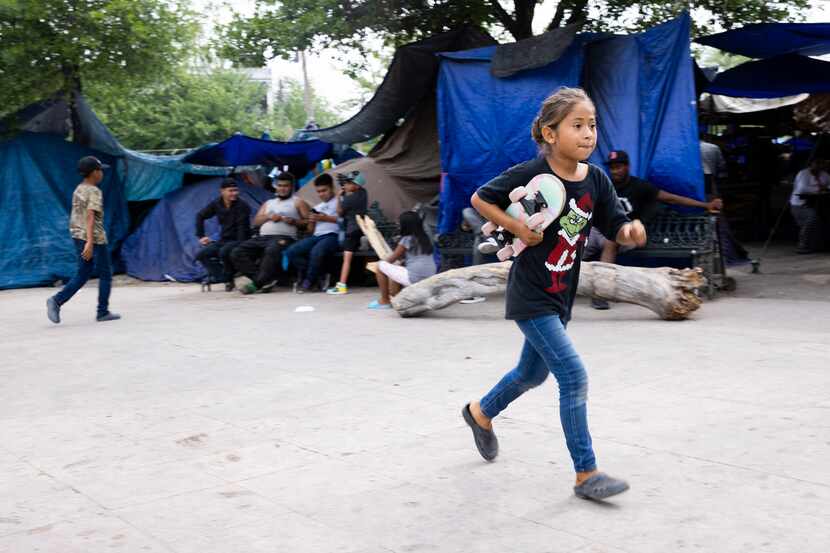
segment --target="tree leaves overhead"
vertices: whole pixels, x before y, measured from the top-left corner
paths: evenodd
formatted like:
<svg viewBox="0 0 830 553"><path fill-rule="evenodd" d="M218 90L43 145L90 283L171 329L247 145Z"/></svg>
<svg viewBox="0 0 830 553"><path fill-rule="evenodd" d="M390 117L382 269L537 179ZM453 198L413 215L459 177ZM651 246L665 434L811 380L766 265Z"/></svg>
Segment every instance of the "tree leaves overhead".
<svg viewBox="0 0 830 553"><path fill-rule="evenodd" d="M257 0L255 13L250 16L236 14L232 22L222 29L217 44L223 56L243 65L260 65L268 58L278 56L289 57L299 50L319 51L324 48L333 48L362 55L366 53L365 42L367 36L380 36L387 45L398 45L466 24L483 27L498 35L506 31L515 41L532 36L541 0L517 0L502 2L495 0ZM750 23L797 20L811 0L560 0L550 21L542 21L543 29L552 29L582 20L586 30L620 32L639 31L674 17L686 9L694 15L696 34L705 34Z"/></svg>
<svg viewBox="0 0 830 553"><path fill-rule="evenodd" d="M157 78L187 56L199 27L185 0L0 0L0 100L6 106L36 101L58 90L75 89L98 82L129 84Z"/></svg>
<svg viewBox="0 0 830 553"><path fill-rule="evenodd" d="M197 73L180 69L164 81L135 89L128 95L123 94L115 87L99 86L86 92L92 107L123 145L129 148L147 150L183 149L225 139L237 132L257 137L267 130L274 139L288 140L295 130L304 126L306 121L302 87L295 80L282 80L270 114L267 109L265 84L252 81L244 74L234 70L218 69ZM318 99L315 109L316 120L322 125L327 126L338 122L338 117Z"/></svg>

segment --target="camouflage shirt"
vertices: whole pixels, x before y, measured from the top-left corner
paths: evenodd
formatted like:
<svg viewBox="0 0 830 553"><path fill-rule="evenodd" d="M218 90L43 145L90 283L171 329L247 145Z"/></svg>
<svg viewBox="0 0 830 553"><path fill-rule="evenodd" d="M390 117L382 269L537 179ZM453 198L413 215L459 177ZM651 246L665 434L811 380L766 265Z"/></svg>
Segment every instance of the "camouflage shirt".
<svg viewBox="0 0 830 553"><path fill-rule="evenodd" d="M103 224L103 200L102 191L96 186L82 183L75 189L72 200L72 208L69 227L71 236L76 239L87 241L87 230L86 219L88 210L94 210L93 244L107 244L107 239Z"/></svg>

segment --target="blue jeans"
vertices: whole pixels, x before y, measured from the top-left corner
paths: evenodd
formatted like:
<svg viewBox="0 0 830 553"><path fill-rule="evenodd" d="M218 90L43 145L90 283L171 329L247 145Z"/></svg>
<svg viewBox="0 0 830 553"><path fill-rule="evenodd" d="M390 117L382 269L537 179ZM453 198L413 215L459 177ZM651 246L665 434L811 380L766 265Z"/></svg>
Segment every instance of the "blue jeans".
<svg viewBox="0 0 830 553"><path fill-rule="evenodd" d="M319 277L320 271L326 258L338 251L339 247L338 233L329 233L324 235L308 237L293 244L284 251L283 268L287 270L289 264L294 265L299 272L304 275L304 281L313 285Z"/></svg>
<svg viewBox="0 0 830 553"><path fill-rule="evenodd" d="M576 472L592 471L597 467L587 423L587 411L586 407L588 383L585 369L566 332L565 328L558 315L554 314L516 322L526 339L517 366L503 377L500 381L480 402L482 412L489 418L494 418L514 400L528 390L544 382L549 372L553 373L559 386L560 418L566 441Z"/></svg>
<svg viewBox="0 0 830 553"><path fill-rule="evenodd" d="M97 269L99 280L99 289L97 315L102 316L108 314L108 305L111 288L112 274L110 255L107 244L95 244L93 248L93 257L87 261L81 255L86 242L78 239L74 239L76 249L78 256L78 270L74 277L55 295L55 299L59 306L69 301L87 282L93 273L93 268Z"/></svg>

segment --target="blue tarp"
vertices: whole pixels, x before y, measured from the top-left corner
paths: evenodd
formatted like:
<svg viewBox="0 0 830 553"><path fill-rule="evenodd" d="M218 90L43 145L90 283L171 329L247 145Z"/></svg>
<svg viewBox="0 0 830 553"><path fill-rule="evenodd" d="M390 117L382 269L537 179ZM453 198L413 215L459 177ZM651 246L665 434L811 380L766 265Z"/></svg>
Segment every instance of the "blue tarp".
<svg viewBox="0 0 830 553"><path fill-rule="evenodd" d="M160 200L134 232L124 242L121 253L128 275L150 281L162 281L167 279L166 275L183 282L200 281L205 275L204 268L194 260L201 246L195 235L195 214L219 196L220 178L214 178L173 191ZM273 196L263 189L240 184L240 199L252 207L252 218L261 203ZM206 234L218 240L220 228L214 217L206 222Z"/></svg>
<svg viewBox="0 0 830 553"><path fill-rule="evenodd" d="M51 284L57 280L71 278L77 267L77 254L68 230L72 194L80 179L77 170L77 160L87 155L95 155L106 163L113 164L114 158L107 153L73 144L56 135L23 132L11 139L0 143L0 204L2 211L0 218L0 289L25 287ZM108 169L101 184L104 198L105 225L111 249L116 249L129 229L129 218L123 182L117 172Z"/></svg>
<svg viewBox="0 0 830 553"><path fill-rule="evenodd" d="M597 104L600 143L591 160L599 164L610 149L626 149L632 158L632 173L650 180L667 191L703 199L703 180L699 154L695 90L689 43L690 17L685 15L639 35L605 38L593 35L579 36L559 59L545 67L520 73L510 78L498 79L490 74L490 61L496 48L490 47L442 55L438 86L438 119L443 176L439 232L452 232L460 219L461 209L469 204L469 197L476 188L508 167L536 156L536 146L530 136L530 125L545 97L561 85L572 86L582 83Z"/></svg>
<svg viewBox="0 0 830 553"><path fill-rule="evenodd" d="M460 219L461 210L469 205L469 198L476 188L506 168L536 156L537 147L530 137L530 127L542 101L559 85L578 85L583 63L583 47L574 43L557 62L504 79L495 78L490 73L490 56L496 51L493 46L460 53L444 54L440 68L437 95L439 132L442 170L444 174L441 190L439 232L452 232Z"/></svg>
<svg viewBox="0 0 830 553"><path fill-rule="evenodd" d="M332 157L332 144L317 139L297 142L283 142L266 140L239 135L235 135L219 143L202 147L188 154L183 158L183 162L209 166L239 166L262 165L281 167L287 165L292 173L300 179L320 160Z"/></svg>
<svg viewBox="0 0 830 553"><path fill-rule="evenodd" d="M768 58L788 54L798 54L806 56L816 56L830 54L830 23L764 23L747 25L741 28L700 38L695 42L751 58Z"/></svg>
<svg viewBox="0 0 830 553"><path fill-rule="evenodd" d="M169 192L182 186L183 176L187 173L202 175L221 175L225 173L224 169L213 167L204 167L182 162L186 154L174 155L155 155L143 153L124 148L92 110L82 95L75 95L75 102L82 135L80 142L100 151L118 157L116 169L124 183L127 201L139 201L159 199Z"/></svg>
<svg viewBox="0 0 830 553"><path fill-rule="evenodd" d="M830 93L830 62L823 61L800 55L793 54L744 63L719 74L706 88L706 92L736 97L763 98L775 98L805 93Z"/></svg>
<svg viewBox="0 0 830 553"><path fill-rule="evenodd" d="M612 149L621 149L630 153L632 174L647 179L666 191L700 200L704 200L704 183L700 157L694 72L689 43L691 18L686 14L643 33L604 40L589 45L584 84L597 107L599 136L597 149L590 161L600 165Z"/></svg>

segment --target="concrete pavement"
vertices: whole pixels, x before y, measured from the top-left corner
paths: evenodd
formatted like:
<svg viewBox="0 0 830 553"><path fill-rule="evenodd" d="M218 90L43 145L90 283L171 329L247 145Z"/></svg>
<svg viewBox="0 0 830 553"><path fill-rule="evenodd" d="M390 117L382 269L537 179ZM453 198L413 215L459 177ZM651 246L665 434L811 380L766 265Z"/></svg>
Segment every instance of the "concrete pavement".
<svg viewBox="0 0 830 553"><path fill-rule="evenodd" d="M151 284L116 286L111 303L123 321L94 323L95 287L84 289L64 310L61 326L46 321L44 301L55 289L0 291L0 553L161 552L171 553L284 552L398 553L411 552L632 553L681 551L827 553L830 543L830 257L793 257L778 251L763 264L760 276L737 271L739 291L705 304L691 321L665 323L637 306L616 305L609 312L594 311L580 298L569 331L588 368L591 381L589 416L600 468L629 479L632 490L607 504L595 504L572 497L572 470L559 423L553 379L522 397L496 423L502 454L493 465L482 462L458 413L465 402L483 394L515 362L522 340L516 327L502 319L503 299L453 308L418 319L403 320L392 312L367 312L371 288L341 298L283 292L245 297L217 291L202 295L197 285ZM307 304L314 312L294 312Z"/></svg>

